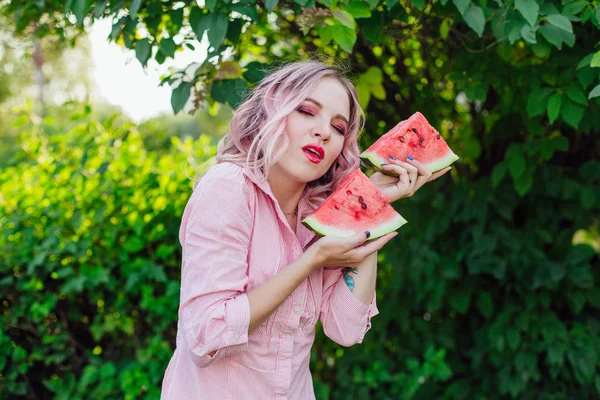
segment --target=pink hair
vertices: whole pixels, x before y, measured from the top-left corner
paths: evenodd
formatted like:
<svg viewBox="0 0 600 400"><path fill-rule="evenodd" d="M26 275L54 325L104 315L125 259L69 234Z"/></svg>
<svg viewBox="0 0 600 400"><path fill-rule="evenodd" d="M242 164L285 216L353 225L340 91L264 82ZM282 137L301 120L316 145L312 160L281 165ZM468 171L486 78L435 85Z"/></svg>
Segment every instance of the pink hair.
<svg viewBox="0 0 600 400"><path fill-rule="evenodd" d="M257 174L266 178L269 170L282 156L287 149L288 139L285 130L286 119L308 96L313 88L324 78L333 78L338 80L346 90L350 104L349 125L345 135L343 148L337 159L326 173L319 179L308 183L307 188L308 202L313 209L319 206L346 175L358 168L360 164L357 138L364 125L364 113L358 102L357 92L351 81L345 77L338 67L328 65L320 61L309 60L290 63L267 75L252 91L243 104L239 106L231 120L229 132L219 142L215 159L217 163L230 162L249 167Z"/></svg>

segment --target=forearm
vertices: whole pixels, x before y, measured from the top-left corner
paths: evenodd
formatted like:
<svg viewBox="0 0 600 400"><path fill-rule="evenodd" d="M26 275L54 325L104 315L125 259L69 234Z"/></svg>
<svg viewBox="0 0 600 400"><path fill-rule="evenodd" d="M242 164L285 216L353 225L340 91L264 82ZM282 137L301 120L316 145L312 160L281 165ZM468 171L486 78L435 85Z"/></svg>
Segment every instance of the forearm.
<svg viewBox="0 0 600 400"><path fill-rule="evenodd" d="M344 280L351 291L365 304L371 304L376 287L377 269L377 251L364 258L356 267L347 267L344 271Z"/></svg>
<svg viewBox="0 0 600 400"><path fill-rule="evenodd" d="M311 257L305 254L284 268L274 276L262 284L254 288L247 293L250 305L250 315L249 334L263 323L279 306L310 274L315 269L315 265Z"/></svg>

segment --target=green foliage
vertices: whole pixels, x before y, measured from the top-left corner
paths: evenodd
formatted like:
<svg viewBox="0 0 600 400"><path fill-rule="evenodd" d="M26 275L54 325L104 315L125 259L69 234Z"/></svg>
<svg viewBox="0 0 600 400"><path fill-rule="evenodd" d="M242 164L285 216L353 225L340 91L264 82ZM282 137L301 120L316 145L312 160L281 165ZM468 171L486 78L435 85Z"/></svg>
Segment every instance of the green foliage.
<svg viewBox="0 0 600 400"><path fill-rule="evenodd" d="M235 105L275 62L320 52L349 64L367 117L366 132L360 139L362 148L415 111L422 111L461 158L450 175L425 186L412 198L396 205L409 222L380 256L378 303L380 311L362 345L343 350L319 333L313 350L311 367L318 399L501 399L591 399L600 397L599 251L600 155L597 138L600 127L600 58L597 47L598 2L578 1L376 1L246 1L236 3L208 1L203 9L195 3L140 3L134 14L130 3L70 3L66 10L80 23L109 14L115 21L112 39L134 50L143 64L152 57L159 63L205 34L211 45L208 59L166 77L163 82L182 89L173 92L173 109L181 110L188 102ZM155 394L174 343L178 282L177 225L190 188L180 172L176 149L166 150L164 138L143 140L162 153L145 150L135 129L110 127L82 121L67 135L50 140L28 125L20 154L23 162L1 172L2 285L5 326L1 340L4 390L14 397L28 391L27 378L36 391L58 392L60 397L78 398L83 393L132 398ZM17 28L38 20L60 30L69 27L52 22L59 3L47 1L44 8L34 2L10 3L4 13L19 13Z"/></svg>
<svg viewBox="0 0 600 400"><path fill-rule="evenodd" d="M158 398L164 369L172 353L171 342L176 326L179 285L178 219L189 196L192 182L184 175L185 168L192 175L197 161L207 160L215 151L208 136L198 140L173 138L171 150L151 153L145 150L140 133L132 124L115 124L115 117L101 122L89 116L88 109L80 113L72 130L61 134L49 135L33 122L23 125L19 163L0 172L0 246L3 250L0 261L3 318L0 356L1 390L8 396L25 395L28 390L35 390L40 398L52 397L73 399L102 398Z"/></svg>

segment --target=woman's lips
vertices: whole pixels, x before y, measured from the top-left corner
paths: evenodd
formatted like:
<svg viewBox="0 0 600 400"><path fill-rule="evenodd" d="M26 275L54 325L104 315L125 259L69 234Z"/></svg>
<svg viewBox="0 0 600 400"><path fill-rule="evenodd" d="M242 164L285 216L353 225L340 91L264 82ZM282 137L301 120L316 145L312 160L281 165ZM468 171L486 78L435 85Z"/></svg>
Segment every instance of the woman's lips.
<svg viewBox="0 0 600 400"><path fill-rule="evenodd" d="M323 148L320 146L316 144L308 144L302 148L306 157L312 162L317 164L321 162L324 157L325 153Z"/></svg>
<svg viewBox="0 0 600 400"><path fill-rule="evenodd" d="M319 164L322 160L321 158L312 152L306 149L303 150L303 151L305 155L309 160L310 161L316 164Z"/></svg>

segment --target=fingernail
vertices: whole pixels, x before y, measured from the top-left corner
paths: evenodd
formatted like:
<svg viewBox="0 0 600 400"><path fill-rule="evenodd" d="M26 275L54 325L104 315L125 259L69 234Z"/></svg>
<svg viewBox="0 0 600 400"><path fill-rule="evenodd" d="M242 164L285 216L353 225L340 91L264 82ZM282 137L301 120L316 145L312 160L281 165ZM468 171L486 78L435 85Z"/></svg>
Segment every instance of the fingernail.
<svg viewBox="0 0 600 400"><path fill-rule="evenodd" d="M409 156L407 156L407 159L412 161L415 159L413 157Z"/></svg>
<svg viewBox="0 0 600 400"><path fill-rule="evenodd" d="M393 156L391 155L388 157L392 160L396 160L397 159Z"/></svg>
<svg viewBox="0 0 600 400"><path fill-rule="evenodd" d="M369 231L365 231L366 238L368 239L370 236L371 235Z"/></svg>

